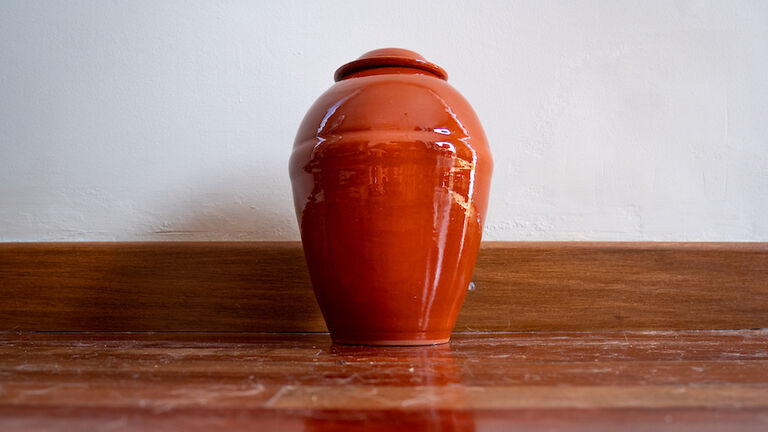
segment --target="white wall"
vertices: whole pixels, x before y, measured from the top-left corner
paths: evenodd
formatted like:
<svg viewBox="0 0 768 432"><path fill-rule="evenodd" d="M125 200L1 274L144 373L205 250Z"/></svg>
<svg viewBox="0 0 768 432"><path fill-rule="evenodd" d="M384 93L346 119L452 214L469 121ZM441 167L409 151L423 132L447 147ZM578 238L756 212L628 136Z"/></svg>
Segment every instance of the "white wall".
<svg viewBox="0 0 768 432"><path fill-rule="evenodd" d="M371 49L392 46L414 49L447 69L451 82L470 100L484 123L496 162L486 240L768 240L768 1L382 1L372 2L196 1L4 1L0 2L0 241L105 240L297 240L298 235L290 197L287 160L298 123L313 100L330 85L337 66Z"/></svg>

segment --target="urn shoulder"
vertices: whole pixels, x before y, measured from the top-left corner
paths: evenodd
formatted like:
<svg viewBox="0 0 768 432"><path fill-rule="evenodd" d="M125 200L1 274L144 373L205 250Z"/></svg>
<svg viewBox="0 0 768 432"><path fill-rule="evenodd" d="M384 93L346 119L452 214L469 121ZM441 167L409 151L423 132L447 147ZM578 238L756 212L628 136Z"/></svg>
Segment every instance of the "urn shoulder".
<svg viewBox="0 0 768 432"><path fill-rule="evenodd" d="M389 48L369 52L359 58L340 67L335 74L336 83L318 98L308 111L297 132L294 147L315 146L321 141L338 140L352 136L371 140L383 139L393 140L400 134L407 139L423 139L427 141L455 140L483 153L487 152L487 145L484 131L473 109L464 97L447 82L447 74L442 68L425 60L421 55L409 50Z"/></svg>

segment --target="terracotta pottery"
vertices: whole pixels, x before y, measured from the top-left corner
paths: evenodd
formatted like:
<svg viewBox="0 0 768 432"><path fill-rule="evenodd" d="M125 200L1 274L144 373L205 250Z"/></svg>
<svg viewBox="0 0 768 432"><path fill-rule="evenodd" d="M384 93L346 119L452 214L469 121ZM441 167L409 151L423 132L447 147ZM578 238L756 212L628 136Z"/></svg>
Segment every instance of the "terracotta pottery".
<svg viewBox="0 0 768 432"><path fill-rule="evenodd" d="M299 127L290 161L290 169L295 207L314 291L334 343L388 345L419 345L447 343L468 287L481 240L493 163L482 126L468 102L448 83L445 71L413 51L389 48L372 51L336 70L336 83L315 102Z"/></svg>

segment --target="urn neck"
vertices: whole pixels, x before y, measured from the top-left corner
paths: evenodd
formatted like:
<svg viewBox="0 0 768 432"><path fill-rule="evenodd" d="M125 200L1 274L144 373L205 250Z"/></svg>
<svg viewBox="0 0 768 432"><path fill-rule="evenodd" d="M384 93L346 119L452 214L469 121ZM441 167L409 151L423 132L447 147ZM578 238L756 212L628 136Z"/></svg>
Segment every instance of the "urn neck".
<svg viewBox="0 0 768 432"><path fill-rule="evenodd" d="M336 82L347 78L379 74L408 73L418 74L418 73L430 75L447 81L447 73L439 66L433 63L427 61L424 57L417 53L409 50L394 48L387 48L371 51L364 54L359 58L340 67L336 72L334 77Z"/></svg>
<svg viewBox="0 0 768 432"><path fill-rule="evenodd" d="M350 73L342 77L339 81L345 80L350 78L354 78L375 75L403 74L407 75L411 74L416 75L425 75L437 78L443 79L443 77L431 71L423 69L411 67L393 66L383 66L379 67L371 68L357 71Z"/></svg>

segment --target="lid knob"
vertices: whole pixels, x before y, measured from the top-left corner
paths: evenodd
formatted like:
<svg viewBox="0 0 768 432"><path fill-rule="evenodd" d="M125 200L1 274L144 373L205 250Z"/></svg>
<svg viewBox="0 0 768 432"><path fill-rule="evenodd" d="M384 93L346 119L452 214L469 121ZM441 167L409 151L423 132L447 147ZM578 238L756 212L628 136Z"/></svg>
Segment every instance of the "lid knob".
<svg viewBox="0 0 768 432"><path fill-rule="evenodd" d="M407 67L420 69L431 73L446 81L447 79L447 73L439 66L426 60L423 56L413 51L399 48L383 48L367 52L357 59L343 65L336 71L334 77L335 81L340 81L349 75L363 70L380 67Z"/></svg>

